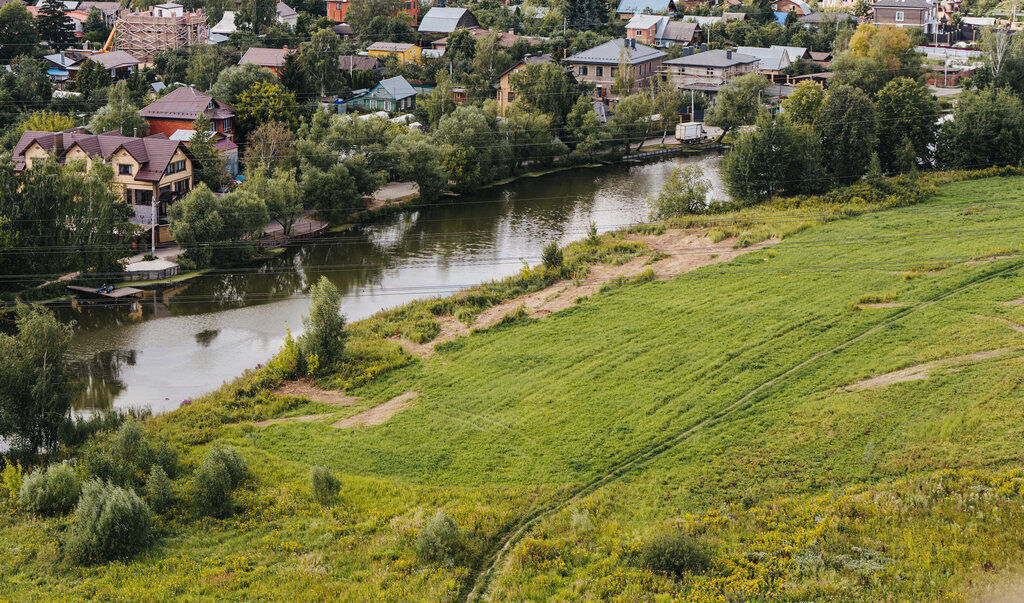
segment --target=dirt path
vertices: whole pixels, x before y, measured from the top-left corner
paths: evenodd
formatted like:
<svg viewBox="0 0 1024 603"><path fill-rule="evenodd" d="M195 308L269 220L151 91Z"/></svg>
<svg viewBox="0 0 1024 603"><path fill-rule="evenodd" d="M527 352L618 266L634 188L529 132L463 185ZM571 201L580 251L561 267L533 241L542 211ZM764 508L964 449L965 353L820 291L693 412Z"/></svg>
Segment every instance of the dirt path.
<svg viewBox="0 0 1024 603"><path fill-rule="evenodd" d="M262 427L274 424L294 422L312 422L325 420L333 416L333 414L319 414L315 415L306 415L294 417L284 417L271 419L255 422L252 424L257 427Z"/></svg>
<svg viewBox="0 0 1024 603"><path fill-rule="evenodd" d="M331 427L340 428L346 428L358 426L372 426L381 424L402 410L410 406L413 400L421 394L417 392L406 392L378 406L348 418L333 423Z"/></svg>
<svg viewBox="0 0 1024 603"><path fill-rule="evenodd" d="M301 397L312 401L339 407L348 406L358 401L358 397L349 396L338 391L326 390L305 379L287 382L271 393L284 396Z"/></svg>
<svg viewBox="0 0 1024 603"><path fill-rule="evenodd" d="M895 383L927 379L932 371L941 368L962 365L1003 355L1015 350L1005 348L1001 349L980 352L968 355L954 357L928 362L869 378L847 386L843 388L847 391L856 391L883 387Z"/></svg>

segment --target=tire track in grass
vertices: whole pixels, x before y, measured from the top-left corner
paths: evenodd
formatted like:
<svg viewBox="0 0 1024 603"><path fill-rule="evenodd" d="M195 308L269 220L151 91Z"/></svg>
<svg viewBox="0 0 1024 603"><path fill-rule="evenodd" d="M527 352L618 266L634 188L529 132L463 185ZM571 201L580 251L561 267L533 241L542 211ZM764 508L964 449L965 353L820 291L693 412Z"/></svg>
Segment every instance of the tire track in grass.
<svg viewBox="0 0 1024 603"><path fill-rule="evenodd" d="M509 552L536 524L572 502L614 482L663 454L699 431L716 425L738 410L744 409L770 395L766 390L804 368L827 356L834 354L917 312L955 295L981 285L990 280L1020 267L1024 262L1018 261L1000 268L985 272L966 282L914 305L900 308L892 315L828 349L816 353L755 387L738 399L711 415L684 430L652 444L644 449L631 454L616 464L606 473L566 493L564 497L555 500L525 517L509 531L505 538L491 549L472 582L468 580L462 587L459 598L465 597L469 601L485 599L492 580L504 562Z"/></svg>

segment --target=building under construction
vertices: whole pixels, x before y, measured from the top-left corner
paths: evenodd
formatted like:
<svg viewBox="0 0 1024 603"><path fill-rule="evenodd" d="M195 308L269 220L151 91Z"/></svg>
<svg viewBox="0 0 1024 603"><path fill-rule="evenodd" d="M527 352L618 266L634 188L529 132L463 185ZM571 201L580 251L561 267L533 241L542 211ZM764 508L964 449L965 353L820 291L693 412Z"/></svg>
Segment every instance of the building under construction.
<svg viewBox="0 0 1024 603"><path fill-rule="evenodd" d="M186 12L180 4L168 3L154 6L147 11L127 14L118 19L114 31L116 48L126 52L145 63L150 63L154 53L171 48L189 47L196 44L206 43L209 33L209 28L203 11Z"/></svg>

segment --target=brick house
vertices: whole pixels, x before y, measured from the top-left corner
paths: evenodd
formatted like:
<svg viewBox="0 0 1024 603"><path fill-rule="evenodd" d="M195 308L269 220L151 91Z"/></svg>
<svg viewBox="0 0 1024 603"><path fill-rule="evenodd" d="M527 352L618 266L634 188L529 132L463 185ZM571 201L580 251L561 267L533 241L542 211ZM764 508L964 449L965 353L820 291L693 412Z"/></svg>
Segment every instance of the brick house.
<svg viewBox="0 0 1024 603"><path fill-rule="evenodd" d="M664 61L664 73L667 81L680 90L702 92L714 97L725 84L732 79L757 70L759 59L755 56L729 51L716 49Z"/></svg>
<svg viewBox="0 0 1024 603"><path fill-rule="evenodd" d="M659 47L668 47L677 45L692 46L700 44L702 32L696 23L692 22L671 21L667 16L643 14L634 16L626 25L627 38L649 46Z"/></svg>
<svg viewBox="0 0 1024 603"><path fill-rule="evenodd" d="M564 62L572 67L573 73L577 80L595 84L594 97L599 100L605 99L617 100L618 96L611 91L616 79L620 65L625 64L633 71L634 82L631 94L648 87L650 80L660 76L663 58L668 55L664 52L638 43L634 40L620 38L568 57Z"/></svg>
<svg viewBox="0 0 1024 603"><path fill-rule="evenodd" d="M174 137L174 133L180 130L192 130L193 123L202 112L207 116L216 132L228 139L233 139L235 130L235 115L230 106L191 87L183 87L176 89L140 110L140 115L147 120L151 134L161 133L170 138Z"/></svg>

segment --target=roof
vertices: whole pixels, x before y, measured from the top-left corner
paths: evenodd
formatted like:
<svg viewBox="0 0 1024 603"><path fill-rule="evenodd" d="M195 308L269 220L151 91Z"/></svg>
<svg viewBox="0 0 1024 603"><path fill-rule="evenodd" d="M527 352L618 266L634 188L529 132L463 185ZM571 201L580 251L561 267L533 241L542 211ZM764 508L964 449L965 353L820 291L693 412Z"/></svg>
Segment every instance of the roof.
<svg viewBox="0 0 1024 603"><path fill-rule="evenodd" d="M332 31L338 35L344 36L345 35L352 35L353 31L350 25L346 23L340 23L333 26Z"/></svg>
<svg viewBox="0 0 1024 603"><path fill-rule="evenodd" d="M785 47L774 46L769 48L749 47L737 47L736 52L753 56L760 60L759 69L769 71L779 71L789 66L791 62L789 55Z"/></svg>
<svg viewBox="0 0 1024 603"><path fill-rule="evenodd" d="M435 7L429 9L422 19L418 28L419 32L438 33L445 33L449 34L460 28L470 29L474 27L479 27L479 23L474 15L467 8Z"/></svg>
<svg viewBox="0 0 1024 603"><path fill-rule="evenodd" d="M524 66L536 63L546 63L552 61L552 53L547 53L545 54L532 56L528 55L497 76L496 79L500 80L506 74L515 70L522 65Z"/></svg>
<svg viewBox="0 0 1024 603"><path fill-rule="evenodd" d="M788 0L793 4L800 8L803 15L811 14L812 10L808 3L803 0Z"/></svg>
<svg viewBox="0 0 1024 603"><path fill-rule="evenodd" d="M235 11L224 11L222 19L210 29L210 34L217 34L228 35L236 31L235 20Z"/></svg>
<svg viewBox="0 0 1024 603"><path fill-rule="evenodd" d="M899 8L922 9L928 9L933 7L935 5L929 0L875 0L872 4L873 7L886 7Z"/></svg>
<svg viewBox="0 0 1024 603"><path fill-rule="evenodd" d="M626 29L649 29L659 25L663 19L667 17L650 14L635 14L626 25Z"/></svg>
<svg viewBox="0 0 1024 603"><path fill-rule="evenodd" d="M655 14L664 14L670 12L675 12L675 6L672 0L621 0L616 10L616 13L623 14L641 14L646 11Z"/></svg>
<svg viewBox="0 0 1024 603"><path fill-rule="evenodd" d="M803 23L820 23L824 21L825 13L819 12L811 12L811 13L798 17L798 20Z"/></svg>
<svg viewBox="0 0 1024 603"><path fill-rule="evenodd" d="M94 7L98 9L106 15L112 16L118 13L123 8L120 2L86 0L78 4L78 10L88 11Z"/></svg>
<svg viewBox="0 0 1024 603"><path fill-rule="evenodd" d="M809 51L810 59L815 62L822 63L830 62L833 58L833 54L829 51L817 52L813 51Z"/></svg>
<svg viewBox="0 0 1024 603"><path fill-rule="evenodd" d="M194 121L201 113L205 113L211 118L224 118L233 117L234 113L228 105L211 97L191 87L182 87L174 90L140 110L140 115L145 118L181 120Z"/></svg>
<svg viewBox="0 0 1024 603"><path fill-rule="evenodd" d="M289 19L293 19L298 17L298 12L283 2L276 2L276 10L278 18L283 21Z"/></svg>
<svg viewBox="0 0 1024 603"><path fill-rule="evenodd" d="M87 58L101 65L107 69L115 69L140 65L140 61L125 51L118 50L109 52L92 54Z"/></svg>
<svg viewBox="0 0 1024 603"><path fill-rule="evenodd" d="M379 87L384 89L392 99L399 100L416 95L416 91L410 83L402 76L397 76L380 81L374 89Z"/></svg>
<svg viewBox="0 0 1024 603"><path fill-rule="evenodd" d="M262 67L269 67L278 68L284 65L285 57L290 53L295 52L294 49L260 48L262 47L250 47L242 56L237 64L241 65L249 63L258 65Z"/></svg>
<svg viewBox="0 0 1024 603"><path fill-rule="evenodd" d="M156 182L161 179L170 160L179 149L194 161L181 141L172 140L161 134L141 138L122 136L116 131L97 135L84 133L80 127L72 130L56 133L33 131L24 132L15 147L13 153L16 171L24 170L25 166L24 152L34 142L40 144L44 150L52 152L62 158L69 149L77 146L90 156L101 157L106 161L117 151L123 149L140 163L140 169L134 176L134 180Z"/></svg>
<svg viewBox="0 0 1024 603"><path fill-rule="evenodd" d="M686 15L683 19L684 22L693 22L698 24L702 27L715 24L724 21L725 17L715 16L704 16Z"/></svg>
<svg viewBox="0 0 1024 603"><path fill-rule="evenodd" d="M564 60L569 63L610 64L618 64L622 58L624 48L626 48L625 57L629 64L634 65L664 57L666 53L638 43L632 40L627 41L633 43L627 48L626 44L627 40L619 38L605 43L585 51L577 53Z"/></svg>
<svg viewBox="0 0 1024 603"><path fill-rule="evenodd" d="M805 47L798 47L788 46L772 45L771 48L782 48L787 51L790 61L793 62L800 58L810 58L809 50Z"/></svg>
<svg viewBox="0 0 1024 603"><path fill-rule="evenodd" d="M732 20L747 21L748 17L747 13L741 12L723 12L722 15L723 20L728 21Z"/></svg>
<svg viewBox="0 0 1024 603"><path fill-rule="evenodd" d="M752 55L715 49L665 61L663 65L708 67L721 68L753 63L758 61L757 57Z"/></svg>
<svg viewBox="0 0 1024 603"><path fill-rule="evenodd" d="M367 71L381 69L381 62L376 57L342 55L338 57L339 65L339 70L346 71L351 70L362 70Z"/></svg>
<svg viewBox="0 0 1024 603"><path fill-rule="evenodd" d="M669 21L666 25L664 31L660 36L661 39L682 42L689 42L693 40L697 34L698 24L691 22Z"/></svg>
<svg viewBox="0 0 1024 603"><path fill-rule="evenodd" d="M414 44L408 43L382 42L375 42L366 48L369 51L392 52L404 52L415 45Z"/></svg>
<svg viewBox="0 0 1024 603"><path fill-rule="evenodd" d="M80 63L89 57L80 53L72 51L65 51L44 56L45 60L66 70L76 70L80 69Z"/></svg>

